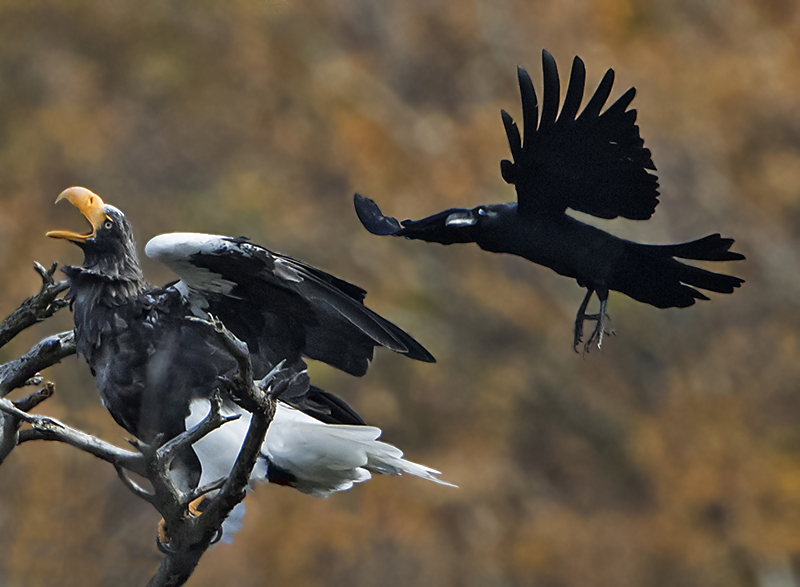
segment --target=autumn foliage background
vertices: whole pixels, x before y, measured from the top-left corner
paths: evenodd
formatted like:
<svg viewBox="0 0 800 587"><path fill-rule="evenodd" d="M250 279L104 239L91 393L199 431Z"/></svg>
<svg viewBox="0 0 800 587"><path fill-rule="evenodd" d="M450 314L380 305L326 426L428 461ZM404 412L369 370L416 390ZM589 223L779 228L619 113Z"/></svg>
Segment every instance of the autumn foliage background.
<svg viewBox="0 0 800 587"><path fill-rule="evenodd" d="M78 248L43 237L47 229L83 227L73 207L51 205L63 188L82 184L127 212L140 245L159 232L192 231L240 235L313 264L368 289L367 303L417 337L439 360L431 366L379 351L370 372L360 380L313 364L312 380L346 399L411 459L441 470L457 491L411 478L379 478L324 501L270 485L248 496L246 526L233 543L210 550L189 584L327 586L780 586L797 584L800 567L800 79L800 13L794 0L506 1L235 0L231 1L3 1L0 10L0 315L5 316L39 286L31 262L81 263ZM389 215L415 218L452 207L513 200L514 192L499 176L499 160L509 155L498 110L520 116L515 66L525 66L541 89L541 48L557 57L564 90L572 56L583 57L591 90L609 66L618 74L612 98L635 85L639 124L659 171L662 200L651 222L591 221L619 235L652 243L679 242L721 231L749 259L723 268L748 280L741 290L686 309L660 311L612 293L608 310L617 336L583 359L571 350L572 321L584 293L574 282L517 258L490 255L473 246L446 247L371 236L360 226L352 207L353 191L375 198ZM155 546L156 512L122 486L111 467L69 447L42 443L22 445L0 468L0 586L143 586L161 558ZM59 389L39 410L120 444L125 436L102 407L85 363L73 357L46 373ZM0 351L0 362L13 359L42 337L72 327L65 311ZM167 270L143 259L146 275L156 285L173 279Z"/></svg>

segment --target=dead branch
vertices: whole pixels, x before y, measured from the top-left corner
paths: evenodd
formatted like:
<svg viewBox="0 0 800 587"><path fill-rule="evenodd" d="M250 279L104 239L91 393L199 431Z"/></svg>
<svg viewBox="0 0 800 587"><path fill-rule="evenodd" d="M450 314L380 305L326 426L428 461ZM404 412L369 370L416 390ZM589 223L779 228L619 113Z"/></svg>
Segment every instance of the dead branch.
<svg viewBox="0 0 800 587"><path fill-rule="evenodd" d="M13 390L24 386L42 370L59 362L64 358L76 353L74 331L66 331L46 338L32 347L30 351L18 359L11 361L0 366L0 397L4 397Z"/></svg>
<svg viewBox="0 0 800 587"><path fill-rule="evenodd" d="M71 331L49 337L36 345L27 353L18 359L0 366L0 399L16 388L28 385L37 385L41 383L41 378L37 377L39 372L75 352L74 336ZM26 328L51 316L60 309L66 306L67 302L57 296L67 288L67 284L63 282L56 283L52 277L58 265L54 263L48 271L40 264L34 261L34 267L42 280L42 287L39 293L26 299L15 311L0 323L0 347L6 344ZM18 417L2 412L0 416L0 464L17 444L21 421ZM54 388L48 388L31 396L15 407L23 414L51 395Z"/></svg>
<svg viewBox="0 0 800 587"><path fill-rule="evenodd" d="M18 432L18 444L34 440L56 441L71 445L110 463L121 466L140 475L147 472L139 453L121 449L96 437L71 427L55 419L44 416L29 414L21 410L7 399L3 398L0 401L0 411L5 416L15 419L18 427L20 423L28 423L30 427Z"/></svg>
<svg viewBox="0 0 800 587"><path fill-rule="evenodd" d="M225 347L237 361L239 371L232 381L225 382L228 391L244 407L253 414L245 440L231 472L215 496L207 498L209 502L198 517L189 512L189 503L196 498L196 491L185 494L167 504L170 510L164 518L169 541L165 549L165 557L147 587L182 586L193 572L202 555L220 534L222 524L232 510L245 496L249 479L275 411L275 401L260 387L255 385L252 379L252 368L247 347L230 333L219 320L212 318L209 324ZM284 370L279 367L270 372L266 386L282 387L290 385L300 374L290 370ZM194 430L201 427L210 419L219 418L219 406L212 402L212 409L205 421ZM155 478L160 484L164 481L163 472ZM188 431L183 434L189 437L194 431Z"/></svg>
<svg viewBox="0 0 800 587"><path fill-rule="evenodd" d="M0 397L3 397L13 390L28 384L38 385L42 380L36 377L40 371L58 362L62 359L76 352L73 331L68 331L44 339L19 359L0 365ZM34 267L44 283L39 293L28 298L10 315L0 323L0 348L6 344L25 329L52 316L54 313L68 305L67 301L57 296L68 288L67 282L54 282L53 275L58 264L54 263L47 271L39 262L34 262Z"/></svg>
<svg viewBox="0 0 800 587"><path fill-rule="evenodd" d="M0 347L5 345L22 331L35 323L43 321L68 304L66 300L57 297L69 287L66 282L55 282L53 276L57 267L56 262L47 271L39 262L34 262L34 267L41 277L43 284L39 293L26 299L15 311L0 323Z"/></svg>

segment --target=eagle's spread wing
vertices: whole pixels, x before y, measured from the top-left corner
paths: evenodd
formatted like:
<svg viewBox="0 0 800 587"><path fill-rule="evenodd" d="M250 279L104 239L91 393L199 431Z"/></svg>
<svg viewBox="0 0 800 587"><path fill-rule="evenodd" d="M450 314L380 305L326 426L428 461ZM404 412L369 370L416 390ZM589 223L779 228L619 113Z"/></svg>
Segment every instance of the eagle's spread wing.
<svg viewBox="0 0 800 587"><path fill-rule="evenodd" d="M220 318L228 328L248 344L255 359L272 365L285 358L300 354L329 364L353 375L362 376L366 371L375 346L383 346L417 360L434 363L432 355L403 330L364 306L365 290L299 261L251 243L247 239L191 233L171 233L158 236L149 241L145 249L147 255L167 265L179 275L182 281L176 286L200 312L205 311Z"/></svg>
<svg viewBox="0 0 800 587"><path fill-rule="evenodd" d="M502 178L516 186L520 214L531 215L552 212L560 213L569 208L603 218L622 217L643 220L651 217L658 202L657 177L647 170L655 170L649 149L645 148L636 122L636 110L626 110L635 96L635 88L628 89L616 102L601 113L611 91L615 72L609 68L584 110L578 114L584 91L585 69L582 59L575 57L564 103L559 114L560 86L555 60L547 51L543 51L544 92L540 119L536 94L528 73L522 68L518 69L523 115L523 137L510 114L501 112L513 159L501 161Z"/></svg>

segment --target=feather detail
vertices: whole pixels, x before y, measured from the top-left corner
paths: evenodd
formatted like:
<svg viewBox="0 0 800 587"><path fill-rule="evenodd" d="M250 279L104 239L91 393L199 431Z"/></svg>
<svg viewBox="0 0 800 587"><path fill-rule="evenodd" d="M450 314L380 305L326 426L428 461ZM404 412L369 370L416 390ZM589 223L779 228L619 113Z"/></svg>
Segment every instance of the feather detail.
<svg viewBox="0 0 800 587"><path fill-rule="evenodd" d="M436 477L438 471L402 458L403 452L397 447L377 440L382 431L377 427L327 424L279 402L261 450L261 454L251 476L251 482L269 482L272 478L271 469L277 469L281 479L280 484L288 485L304 493L318 497L326 497L332 493L349 489L355 484L369 480L373 474L396 475L410 474L439 484L456 487ZM193 448L201 464L202 472L199 483L203 485L227 476L230 472L246 435L251 417L250 413L231 403L227 403L222 410L223 415L238 414L242 416L212 432L194 444ZM198 399L190 403L190 413L186 420L187 429L197 425L208 413L210 406L209 401Z"/></svg>

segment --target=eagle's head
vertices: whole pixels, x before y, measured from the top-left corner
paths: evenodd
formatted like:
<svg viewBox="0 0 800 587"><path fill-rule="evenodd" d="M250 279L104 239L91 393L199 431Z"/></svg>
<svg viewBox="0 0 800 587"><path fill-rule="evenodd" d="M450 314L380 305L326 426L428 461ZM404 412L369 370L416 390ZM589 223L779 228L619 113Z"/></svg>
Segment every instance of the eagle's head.
<svg viewBox="0 0 800 587"><path fill-rule="evenodd" d="M67 200L77 208L89 222L91 226L90 232L83 234L61 230L47 232L48 237L68 240L78 245L84 251L84 260L83 267L93 273L111 279L119 279L133 281L143 281L131 225L123 213L115 207L104 203L98 195L83 187L71 187L60 194L56 201Z"/></svg>

